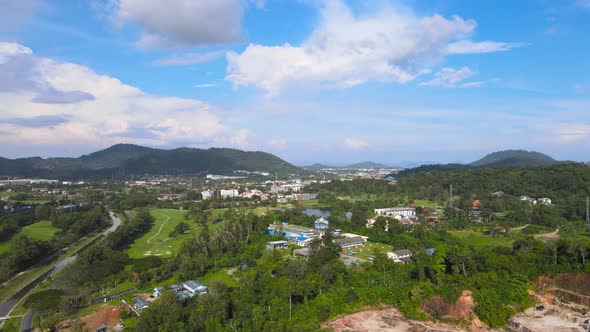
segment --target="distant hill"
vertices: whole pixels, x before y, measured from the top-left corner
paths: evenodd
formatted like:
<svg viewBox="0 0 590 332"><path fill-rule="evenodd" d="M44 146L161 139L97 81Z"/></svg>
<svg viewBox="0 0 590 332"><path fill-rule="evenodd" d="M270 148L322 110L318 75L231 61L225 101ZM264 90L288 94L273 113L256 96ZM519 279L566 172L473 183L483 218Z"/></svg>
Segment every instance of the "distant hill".
<svg viewBox="0 0 590 332"><path fill-rule="evenodd" d="M340 166L332 165L328 165L320 163L316 163L309 166L305 166L305 168L310 169L316 170L324 168L355 168L362 169L360 168L369 169L371 168L374 169L390 168L393 166L390 166L383 164L370 161L363 161L365 162L361 162L348 165L338 165Z"/></svg>
<svg viewBox="0 0 590 332"><path fill-rule="evenodd" d="M374 169L378 169L389 168L391 167L380 163L378 163L369 161L366 161L362 162L356 163L346 166L348 168L355 168Z"/></svg>
<svg viewBox="0 0 590 332"><path fill-rule="evenodd" d="M128 175L157 174L189 174L206 173L229 174L236 170L275 172L281 174L294 173L300 171L300 169L271 154L258 151L253 152L234 149L222 148L199 149L195 148L180 148L169 150L151 148L128 144L119 144L106 149L76 158L49 158L45 159L37 157L29 158L12 159L0 158L0 176L39 177L104 177Z"/></svg>
<svg viewBox="0 0 590 332"><path fill-rule="evenodd" d="M415 168L405 169L398 173L395 177L400 177L421 172L444 171L467 169L487 168L508 167L529 167L548 166L563 163L572 163L567 161L558 161L542 153L532 151L520 150L505 150L491 153L478 160L468 164L441 164L423 165Z"/></svg>
<svg viewBox="0 0 590 332"><path fill-rule="evenodd" d="M542 153L532 151L520 150L506 150L492 153L487 155L481 159L469 164L469 166L478 167L499 167L503 166L510 167L535 166L546 166L558 163L558 161Z"/></svg>

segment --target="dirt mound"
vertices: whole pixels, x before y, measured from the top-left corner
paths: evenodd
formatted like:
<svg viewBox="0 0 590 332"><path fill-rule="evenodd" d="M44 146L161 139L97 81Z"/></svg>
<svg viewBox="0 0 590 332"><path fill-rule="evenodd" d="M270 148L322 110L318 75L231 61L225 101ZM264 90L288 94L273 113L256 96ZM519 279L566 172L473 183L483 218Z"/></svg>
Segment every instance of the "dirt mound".
<svg viewBox="0 0 590 332"><path fill-rule="evenodd" d="M550 276L539 277L536 282L537 289L550 293L556 297L565 300L588 307L590 307L590 274L586 273L579 273L575 274L571 273L563 273Z"/></svg>
<svg viewBox="0 0 590 332"><path fill-rule="evenodd" d="M322 327L331 329L336 332L352 331L357 332L367 332L371 331L384 332L445 332L476 331L488 331L482 323L477 319L474 320L475 324L473 324L469 330L452 324L429 322L416 321L405 319L401 313L392 307L385 309L371 309L353 314L342 316L337 319L322 325Z"/></svg>
<svg viewBox="0 0 590 332"><path fill-rule="evenodd" d="M121 307L117 307L106 305L102 305L98 311L92 314L81 317L79 319L85 323L85 328L90 331L95 331L97 327L98 327L104 324L108 327L112 327L116 326L119 321L119 312L124 309ZM69 331L72 321L67 321L62 323L62 327L63 326L68 328L60 329L60 331Z"/></svg>

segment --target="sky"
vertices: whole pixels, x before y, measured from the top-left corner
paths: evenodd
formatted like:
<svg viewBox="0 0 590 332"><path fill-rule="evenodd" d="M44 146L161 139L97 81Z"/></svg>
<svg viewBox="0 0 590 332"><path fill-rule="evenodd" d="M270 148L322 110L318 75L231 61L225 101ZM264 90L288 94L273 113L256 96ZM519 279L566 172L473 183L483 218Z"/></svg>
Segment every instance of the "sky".
<svg viewBox="0 0 590 332"><path fill-rule="evenodd" d="M408 161L470 162L496 150L521 149L540 151L561 160L590 161L590 0L448 0L444 1L332 0L0 0L0 156L11 158L34 156L79 156L122 142L161 148L192 147L226 147L271 152L298 166L319 162L339 164L368 160L390 164Z"/></svg>

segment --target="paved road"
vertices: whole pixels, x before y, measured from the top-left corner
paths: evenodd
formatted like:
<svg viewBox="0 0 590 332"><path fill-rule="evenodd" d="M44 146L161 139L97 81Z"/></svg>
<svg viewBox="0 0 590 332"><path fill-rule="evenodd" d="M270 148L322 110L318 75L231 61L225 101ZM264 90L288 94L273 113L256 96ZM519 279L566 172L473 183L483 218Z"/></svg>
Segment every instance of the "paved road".
<svg viewBox="0 0 590 332"><path fill-rule="evenodd" d="M23 332L32 332L33 330L33 325L32 327L33 321L33 314L32 309L29 308L26 312L21 321L20 331Z"/></svg>
<svg viewBox="0 0 590 332"><path fill-rule="evenodd" d="M31 281L15 294L1 303L0 304L0 317L8 316L15 306L41 282L54 275L73 262L77 256L78 251L86 247L82 247L71 255L53 264L50 271ZM116 230L121 225L121 221L114 213L110 212L110 216L113 221L113 225L108 229L99 235L103 237ZM29 316L25 315L21 322L21 326L31 326L33 317L32 312ZM28 319L30 323L23 322Z"/></svg>

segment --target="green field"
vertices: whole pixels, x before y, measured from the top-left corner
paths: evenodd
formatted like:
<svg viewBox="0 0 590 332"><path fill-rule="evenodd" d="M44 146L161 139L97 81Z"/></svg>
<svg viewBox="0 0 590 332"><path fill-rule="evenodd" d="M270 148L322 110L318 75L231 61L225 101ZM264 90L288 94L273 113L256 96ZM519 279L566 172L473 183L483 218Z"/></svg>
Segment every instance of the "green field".
<svg viewBox="0 0 590 332"><path fill-rule="evenodd" d="M510 237L497 237L484 235L483 233L475 231L468 230L466 231L449 231L452 235L460 239L464 244L468 245L472 245L476 248L481 248L489 246L496 246L511 247L515 239Z"/></svg>
<svg viewBox="0 0 590 332"><path fill-rule="evenodd" d="M368 260L372 256L377 252L380 252L384 254L388 252L396 250L393 246L376 242L372 242L368 241L365 245L351 249L347 249L342 252L347 255L350 250L354 252L353 256ZM399 249L404 249L402 248L396 248Z"/></svg>
<svg viewBox="0 0 590 332"><path fill-rule="evenodd" d="M185 215L186 211L171 209L152 209L151 213L155 220L149 232L136 240L129 248L128 253L131 258L141 258L152 255L166 257L170 257L178 253L182 243L191 237L199 234L201 227L197 226L194 221L185 219ZM169 236L170 232L174 230L175 226L182 222L186 223L192 228L184 234L171 238ZM209 230L214 230L224 223L218 223L213 225L209 225Z"/></svg>
<svg viewBox="0 0 590 332"><path fill-rule="evenodd" d="M39 222L26 226L19 230L17 234L25 234L31 238L39 240L47 241L52 239L55 233L59 231L59 229L52 226L51 221L39 221ZM9 240L4 242L0 243L0 254L5 253L9 248L11 244L11 240Z"/></svg>
<svg viewBox="0 0 590 332"><path fill-rule="evenodd" d="M210 272L208 273L200 279L204 284L208 285L211 281L215 280L220 281L231 287L237 287L240 285L239 283L235 278L228 274L229 269L221 269L214 272ZM238 270L238 268L234 268L233 271Z"/></svg>

